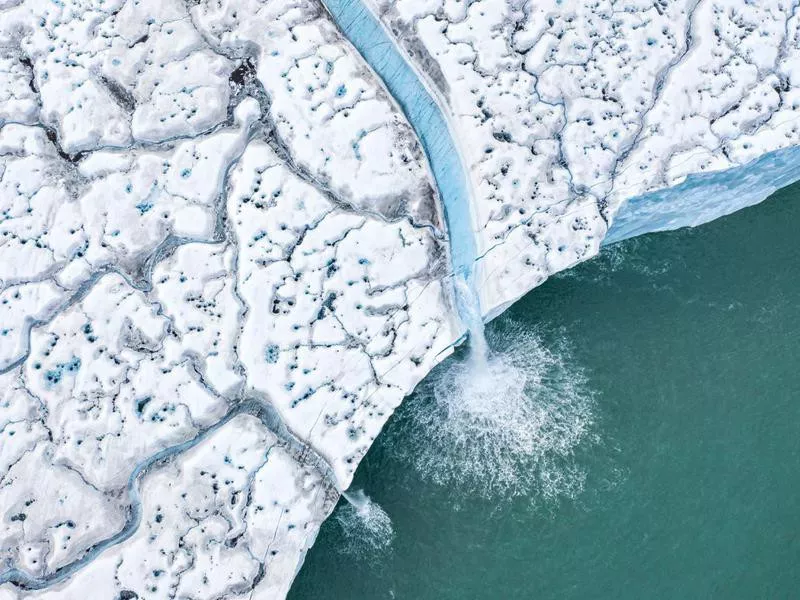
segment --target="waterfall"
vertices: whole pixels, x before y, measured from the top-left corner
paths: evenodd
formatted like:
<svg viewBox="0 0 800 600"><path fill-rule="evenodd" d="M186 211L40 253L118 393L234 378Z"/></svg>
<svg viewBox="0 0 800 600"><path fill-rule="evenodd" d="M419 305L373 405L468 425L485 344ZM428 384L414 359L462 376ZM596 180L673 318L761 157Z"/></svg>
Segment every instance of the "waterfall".
<svg viewBox="0 0 800 600"><path fill-rule="evenodd" d="M422 477L469 495L474 494L495 500L523 495L536 501L576 495L583 486L584 474L572 460L573 451L578 444L591 436L593 397L583 374L571 359L568 345L554 341L545 344L535 330L506 321L503 327L490 329L487 338L476 292L465 276L453 279L457 311L469 333L467 355L454 356L432 373L422 384L397 427L392 430L390 442L394 453L413 464Z"/></svg>
<svg viewBox="0 0 800 600"><path fill-rule="evenodd" d="M458 312L468 330L469 336L470 357L474 362L476 367L484 371L488 363L488 348L477 293L469 283L467 277L456 275L454 285Z"/></svg>
<svg viewBox="0 0 800 600"><path fill-rule="evenodd" d="M345 542L338 550L343 553L356 555L363 558L374 558L376 554L389 549L394 536L394 532L390 517L378 504L373 501L361 490L351 490L341 493L347 504L340 505L336 512L335 517L342 529Z"/></svg>
<svg viewBox="0 0 800 600"><path fill-rule="evenodd" d="M590 393L586 389L582 372L571 364L566 348L547 349L535 332L508 326L486 338L478 297L470 273L477 255L470 185L446 115L434 90L428 90L391 35L363 2L352 0L322 0L338 26L380 78L403 111L423 146L443 205L449 241L456 309L469 334L467 358L452 357L419 385L418 401L407 410L410 417L393 430L399 436L393 445L396 453L408 458L422 475L445 485L459 485L462 491L495 497L537 492L547 497L573 493L581 484L581 475L565 462L576 444L586 437L592 421ZM388 546L394 533L388 515L361 492L349 492L336 514L351 552Z"/></svg>

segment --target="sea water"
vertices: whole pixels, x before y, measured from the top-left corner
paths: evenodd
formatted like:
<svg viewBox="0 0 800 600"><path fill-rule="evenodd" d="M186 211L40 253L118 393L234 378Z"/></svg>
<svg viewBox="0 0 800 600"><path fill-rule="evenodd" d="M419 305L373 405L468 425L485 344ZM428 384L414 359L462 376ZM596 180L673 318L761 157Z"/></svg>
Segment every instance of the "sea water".
<svg viewBox="0 0 800 600"><path fill-rule="evenodd" d="M646 235L608 247L596 258L544 283L486 328L486 365L513 365L484 390L471 369L468 347L440 365L397 411L359 467L354 483L391 522L390 551L341 554L351 532L339 516L351 505L344 500L324 526L291 592L292 599L647 598L719 598L794 597L800 587L800 353L800 252L796 233L800 217L800 186L796 185L753 207L698 228Z"/></svg>

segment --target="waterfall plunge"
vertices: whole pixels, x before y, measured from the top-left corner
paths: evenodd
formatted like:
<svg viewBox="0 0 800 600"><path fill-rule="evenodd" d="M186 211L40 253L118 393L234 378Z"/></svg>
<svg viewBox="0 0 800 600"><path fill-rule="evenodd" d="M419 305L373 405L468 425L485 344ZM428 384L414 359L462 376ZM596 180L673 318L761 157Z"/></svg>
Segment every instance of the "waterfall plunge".
<svg viewBox="0 0 800 600"><path fill-rule="evenodd" d="M469 346L465 357L453 357L438 367L419 387L413 398L400 408L401 416L387 434L393 452L412 465L422 477L466 495L476 495L495 500L520 496L548 500L575 495L582 489L584 474L576 465L572 455L577 444L591 437L593 398L582 372L571 360L568 345L562 341L544 343L538 333L505 317L501 327L492 327L486 336L476 295L465 279L456 282L456 299L460 315L469 331Z"/></svg>
<svg viewBox="0 0 800 600"><path fill-rule="evenodd" d="M353 490L342 493L347 502L338 508L335 517L343 531L345 543L338 549L343 553L356 555L363 558L374 558L381 553L389 549L394 536L394 532L391 520L384 510L361 490Z"/></svg>

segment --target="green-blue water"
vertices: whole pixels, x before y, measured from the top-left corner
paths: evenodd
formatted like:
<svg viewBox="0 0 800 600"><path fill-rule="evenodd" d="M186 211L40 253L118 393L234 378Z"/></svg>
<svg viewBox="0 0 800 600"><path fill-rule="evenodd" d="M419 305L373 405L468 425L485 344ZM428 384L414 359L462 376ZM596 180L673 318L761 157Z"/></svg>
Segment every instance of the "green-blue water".
<svg viewBox="0 0 800 600"><path fill-rule="evenodd" d="M695 229L643 236L606 249L601 256L539 287L488 327L487 335L507 370L499 369L497 411L461 414L449 393L458 387L453 375L465 353L448 361L399 409L360 466L353 488L363 489L391 518L393 536L379 517L371 534L344 500L324 526L292 590L292 599L645 598L791 598L800 595L800 248L796 234L800 220L800 185L779 192L758 206ZM518 379L523 382L528 404L513 401Z"/></svg>

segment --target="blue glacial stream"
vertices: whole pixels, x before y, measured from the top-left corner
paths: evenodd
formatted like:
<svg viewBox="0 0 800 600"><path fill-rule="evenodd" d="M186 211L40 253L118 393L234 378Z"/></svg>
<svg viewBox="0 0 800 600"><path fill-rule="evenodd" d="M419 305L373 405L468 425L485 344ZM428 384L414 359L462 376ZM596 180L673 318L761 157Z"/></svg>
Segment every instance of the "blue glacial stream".
<svg viewBox="0 0 800 600"><path fill-rule="evenodd" d="M470 209L471 204L468 183L459 155L439 106L374 16L359 0L322 0L324 4L343 33L382 80L390 93L401 107L421 142L428 159L444 207L450 242L451 260L455 272L465 277L469 275L476 254Z"/></svg>
<svg viewBox="0 0 800 600"><path fill-rule="evenodd" d="M321 0L340 29L380 78L403 111L422 143L443 204L450 238L451 259L454 271L468 279L476 254L470 206L472 200L467 179L458 150L439 105L383 27L361 0ZM703 224L760 202L777 190L800 179L800 146L769 153L747 164L721 172L691 176L678 185L630 199L619 209L603 242L606 246L628 238L656 231L662 231Z"/></svg>

